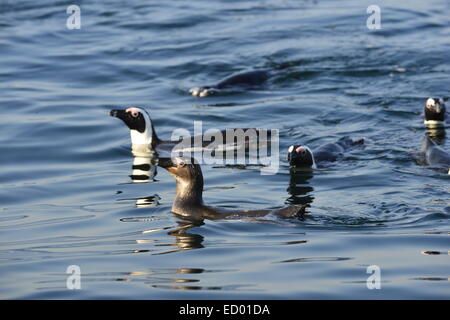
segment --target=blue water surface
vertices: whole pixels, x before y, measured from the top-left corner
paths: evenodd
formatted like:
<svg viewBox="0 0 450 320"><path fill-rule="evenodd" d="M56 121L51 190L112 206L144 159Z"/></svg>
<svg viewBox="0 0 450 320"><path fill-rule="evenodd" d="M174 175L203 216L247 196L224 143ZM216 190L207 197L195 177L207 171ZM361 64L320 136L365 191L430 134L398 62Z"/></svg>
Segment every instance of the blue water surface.
<svg viewBox="0 0 450 320"><path fill-rule="evenodd" d="M381 9L381 30L368 30L366 9L373 1L307 1L281 0L238 1L53 1L0 1L0 299L375 299L450 299L450 217L449 176L418 164L414 157L425 134L420 116L428 96L450 96L450 1L377 1ZM248 209L278 207L292 203L309 203L309 218L303 221L281 220L276 218L217 221L205 220L203 224L189 223L170 213L176 185L171 176L160 168L154 182L134 184L130 178L132 161L129 132L121 121L107 115L110 109L138 106L148 109L160 137L169 139L174 128L193 130L194 121L202 121L204 128L256 127L280 130L280 168L276 176L261 175L258 167L234 167L202 166L205 179L204 201L211 205ZM365 139L366 147L353 150L329 167L291 178L286 161L287 148L294 143L316 147L346 135ZM239 90L202 99L190 96L186 91L193 86L214 83L235 72L278 67L289 66L257 90ZM66 289L67 267L74 264L81 268L81 290ZM81 7L81 29L67 30L67 7L73 3ZM367 289L367 267L374 265L381 269L381 289ZM444 139L441 147L450 151L450 143Z"/></svg>

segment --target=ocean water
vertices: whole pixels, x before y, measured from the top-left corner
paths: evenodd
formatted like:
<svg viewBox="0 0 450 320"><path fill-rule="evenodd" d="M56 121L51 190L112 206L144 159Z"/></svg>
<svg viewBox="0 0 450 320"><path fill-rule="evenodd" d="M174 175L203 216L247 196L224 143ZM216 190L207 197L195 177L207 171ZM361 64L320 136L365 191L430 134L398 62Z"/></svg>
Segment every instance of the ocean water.
<svg viewBox="0 0 450 320"><path fill-rule="evenodd" d="M377 299L450 299L450 176L418 164L414 157L426 132L421 122L422 107L429 96L450 96L450 2L444 0L418 1L295 1L291 0L235 1L27 1L0 1L0 299ZM130 179L132 160L129 132L122 122L108 115L110 109L140 106L149 111L160 138L169 139L174 128L193 130L194 121L202 121L204 128L256 127L280 130L280 167L276 176L261 175L258 167L238 167L202 166L205 179L204 200L209 205L248 209L278 207L291 203L309 203L308 218L302 221L273 219L205 220L202 224L184 221L170 213L176 182L161 168L153 182L135 183ZM297 143L315 147L346 135L365 139L365 147L352 150L337 162L309 174L290 176L286 160L288 146ZM231 92L200 99L186 93L190 87L216 82L235 72L289 66L260 88ZM81 29L68 30L66 8L73 3L81 8ZM381 8L381 30L367 29L367 6L374 4ZM81 268L81 290L69 290L66 285L70 265ZM380 289L368 289L369 265L380 269ZM449 151L450 142L442 138L441 147Z"/></svg>

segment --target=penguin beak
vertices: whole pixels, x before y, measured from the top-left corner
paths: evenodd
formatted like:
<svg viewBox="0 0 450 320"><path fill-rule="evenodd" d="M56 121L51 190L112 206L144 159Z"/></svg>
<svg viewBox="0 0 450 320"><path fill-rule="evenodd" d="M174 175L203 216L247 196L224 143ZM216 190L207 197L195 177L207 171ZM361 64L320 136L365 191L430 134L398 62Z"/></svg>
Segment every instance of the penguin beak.
<svg viewBox="0 0 450 320"><path fill-rule="evenodd" d="M111 110L110 112L110 116L118 118L124 121L125 121L125 117L126 113L125 110Z"/></svg>
<svg viewBox="0 0 450 320"><path fill-rule="evenodd" d="M167 169L175 166L171 158L159 158L157 161L157 165L163 168Z"/></svg>

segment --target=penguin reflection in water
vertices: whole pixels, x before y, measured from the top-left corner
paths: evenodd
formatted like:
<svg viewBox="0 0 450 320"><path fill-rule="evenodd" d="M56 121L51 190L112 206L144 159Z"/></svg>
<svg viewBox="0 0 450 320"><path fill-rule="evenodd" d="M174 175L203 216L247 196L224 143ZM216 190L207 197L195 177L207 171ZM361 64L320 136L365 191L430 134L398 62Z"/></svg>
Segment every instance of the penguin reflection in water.
<svg viewBox="0 0 450 320"><path fill-rule="evenodd" d="M303 219L306 205L292 205L279 209L241 210L232 210L216 207L206 206L203 201L203 177L200 165L192 158L187 158L175 157L173 158L158 158L157 165L167 170L176 179L176 193L172 208L173 213L193 219L219 219L249 217L259 217L266 216L270 214L283 218L290 218Z"/></svg>
<svg viewBox="0 0 450 320"><path fill-rule="evenodd" d="M313 178L313 172L310 170L303 170L300 169L296 170L291 170L289 186L286 191L291 195L287 200L290 204L297 204L306 205L310 206L314 199L312 195L314 190L309 181Z"/></svg>

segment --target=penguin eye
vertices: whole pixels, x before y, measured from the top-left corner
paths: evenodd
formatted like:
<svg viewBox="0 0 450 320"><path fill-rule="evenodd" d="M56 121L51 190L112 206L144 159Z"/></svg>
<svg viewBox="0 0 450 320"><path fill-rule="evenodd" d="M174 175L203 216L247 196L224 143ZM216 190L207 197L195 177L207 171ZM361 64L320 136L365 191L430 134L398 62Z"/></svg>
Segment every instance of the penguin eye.
<svg viewBox="0 0 450 320"><path fill-rule="evenodd" d="M131 113L132 117L137 118L139 114L140 113L136 111L132 111Z"/></svg>
<svg viewBox="0 0 450 320"><path fill-rule="evenodd" d="M178 164L179 167L183 167L187 164L183 161L180 161Z"/></svg>

